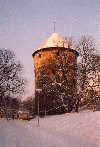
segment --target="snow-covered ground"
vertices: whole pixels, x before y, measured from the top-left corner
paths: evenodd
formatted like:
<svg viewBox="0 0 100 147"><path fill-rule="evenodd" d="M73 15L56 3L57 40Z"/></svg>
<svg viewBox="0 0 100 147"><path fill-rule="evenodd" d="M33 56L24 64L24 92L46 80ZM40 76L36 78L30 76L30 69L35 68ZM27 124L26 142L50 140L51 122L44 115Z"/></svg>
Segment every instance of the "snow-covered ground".
<svg viewBox="0 0 100 147"><path fill-rule="evenodd" d="M85 111L77 114L78 113L73 113L61 115L53 116L49 116L40 119L40 125L41 126L37 127L37 118L34 119L30 121L20 120L11 120L7 121L3 119L0 119L0 147L100 147L100 111L97 112Z"/></svg>

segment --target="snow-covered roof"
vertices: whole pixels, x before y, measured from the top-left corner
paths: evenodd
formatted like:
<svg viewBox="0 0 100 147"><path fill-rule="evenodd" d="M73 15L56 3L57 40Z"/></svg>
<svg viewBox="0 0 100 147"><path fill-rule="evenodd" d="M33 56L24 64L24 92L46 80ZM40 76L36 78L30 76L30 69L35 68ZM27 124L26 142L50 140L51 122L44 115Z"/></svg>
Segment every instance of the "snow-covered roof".
<svg viewBox="0 0 100 147"><path fill-rule="evenodd" d="M37 49L39 50L44 48L57 47L63 47L68 48L68 44L64 43L64 41L55 31L42 45Z"/></svg>

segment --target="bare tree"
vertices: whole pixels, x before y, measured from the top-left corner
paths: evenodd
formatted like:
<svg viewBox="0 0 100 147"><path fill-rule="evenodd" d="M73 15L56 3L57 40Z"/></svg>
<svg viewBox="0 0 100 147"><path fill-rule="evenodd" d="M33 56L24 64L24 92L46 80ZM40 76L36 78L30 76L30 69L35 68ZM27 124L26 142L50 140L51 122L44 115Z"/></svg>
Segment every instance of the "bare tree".
<svg viewBox="0 0 100 147"><path fill-rule="evenodd" d="M68 48L74 48L75 42L76 42L73 37L74 36L67 37L69 36L65 36L64 39L64 43L68 44Z"/></svg>
<svg viewBox="0 0 100 147"><path fill-rule="evenodd" d="M20 62L16 60L16 56L14 52L10 51L11 50L0 49L0 95L6 95L10 94L10 96L13 95L18 95L16 96L23 94L23 93L25 89L26 79L22 77L22 71L23 67L20 63Z"/></svg>
<svg viewBox="0 0 100 147"><path fill-rule="evenodd" d="M35 113L34 110L35 112L35 97L33 96L31 96L27 98L28 99L22 102L22 107L25 111L29 112L33 117Z"/></svg>
<svg viewBox="0 0 100 147"><path fill-rule="evenodd" d="M98 91L100 84L99 80L100 70L100 55L97 55L96 52L96 48L95 41L92 36L83 36L77 41L76 41L72 38L74 37L65 37L65 42L69 45L67 46L72 47L78 51L80 56L79 57L78 65L77 70L77 95L76 108L76 112L78 112L79 102L80 104L81 99L85 98L86 96L87 90L89 86L89 83L91 79L94 81L95 81L95 85L93 87L92 92L93 94L93 90L95 94L92 95L95 97L95 95L97 100L97 93L100 94L96 91ZM91 101L92 103L94 98L91 95Z"/></svg>
<svg viewBox="0 0 100 147"><path fill-rule="evenodd" d="M22 73L23 67L20 62L16 60L16 56L14 52L9 50L1 49L0 50L0 97L1 105L3 105L5 101L6 104L6 102L5 98L6 100L9 96L9 100L11 98L15 98L20 96L25 92L25 88L27 81L24 77L23 79ZM5 103L4 107L7 106Z"/></svg>
<svg viewBox="0 0 100 147"><path fill-rule="evenodd" d="M89 85L89 82L92 77L92 80L96 81L97 72L98 73L100 73L100 56L96 55L95 53L96 49L95 42L93 38L93 37L86 36L82 36L77 42L75 46L76 50L78 50L78 51L80 55L80 60L78 64L78 81L77 79L78 83L78 90L79 94L78 95L78 99L76 105L76 110L78 113L78 107L82 97L84 97L85 93L86 90Z"/></svg>
<svg viewBox="0 0 100 147"><path fill-rule="evenodd" d="M1 109L1 113L3 110L3 112L6 116L7 118L11 117L10 118L14 119L14 116L17 112L18 114L19 107L20 109L21 100L17 98L12 98L8 96L5 97L4 96L1 102L1 107L0 105Z"/></svg>

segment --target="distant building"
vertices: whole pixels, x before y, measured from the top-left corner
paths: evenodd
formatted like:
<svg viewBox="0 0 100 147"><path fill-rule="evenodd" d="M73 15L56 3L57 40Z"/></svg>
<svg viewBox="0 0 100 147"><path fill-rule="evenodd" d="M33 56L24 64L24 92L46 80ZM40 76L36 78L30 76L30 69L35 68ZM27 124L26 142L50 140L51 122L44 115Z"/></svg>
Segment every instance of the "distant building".
<svg viewBox="0 0 100 147"><path fill-rule="evenodd" d="M0 118L6 118L6 115L3 109L0 107Z"/></svg>
<svg viewBox="0 0 100 147"><path fill-rule="evenodd" d="M24 111L20 111L20 109L17 114L14 115L14 118L17 119L27 119L31 117L29 113Z"/></svg>
<svg viewBox="0 0 100 147"><path fill-rule="evenodd" d="M36 94L36 99L39 95L40 101L40 113L44 115L45 114L58 114L68 112L72 110L73 101L73 97L75 97L76 89L76 81L77 61L77 56L79 55L77 51L69 47L68 44L64 43L63 39L55 32L39 47L39 49L33 53L34 62L35 82L35 88L37 92L37 88L42 90L42 92L38 93L38 95L37 97L37 93ZM70 102L70 106L68 105ZM66 106L66 111L65 109Z"/></svg>

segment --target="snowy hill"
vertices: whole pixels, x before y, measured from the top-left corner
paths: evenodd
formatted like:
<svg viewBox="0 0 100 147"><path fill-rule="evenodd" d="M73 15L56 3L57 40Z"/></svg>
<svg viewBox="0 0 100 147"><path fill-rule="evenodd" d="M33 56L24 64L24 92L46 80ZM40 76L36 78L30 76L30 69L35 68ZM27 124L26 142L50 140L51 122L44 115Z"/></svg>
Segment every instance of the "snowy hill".
<svg viewBox="0 0 100 147"><path fill-rule="evenodd" d="M3 119L0 119L0 147L100 147L100 111L96 112L86 111L78 113L73 113L55 116L49 116L40 119L40 125L41 126L37 127L37 118L34 119L30 121L17 120L13 120L7 121Z"/></svg>

